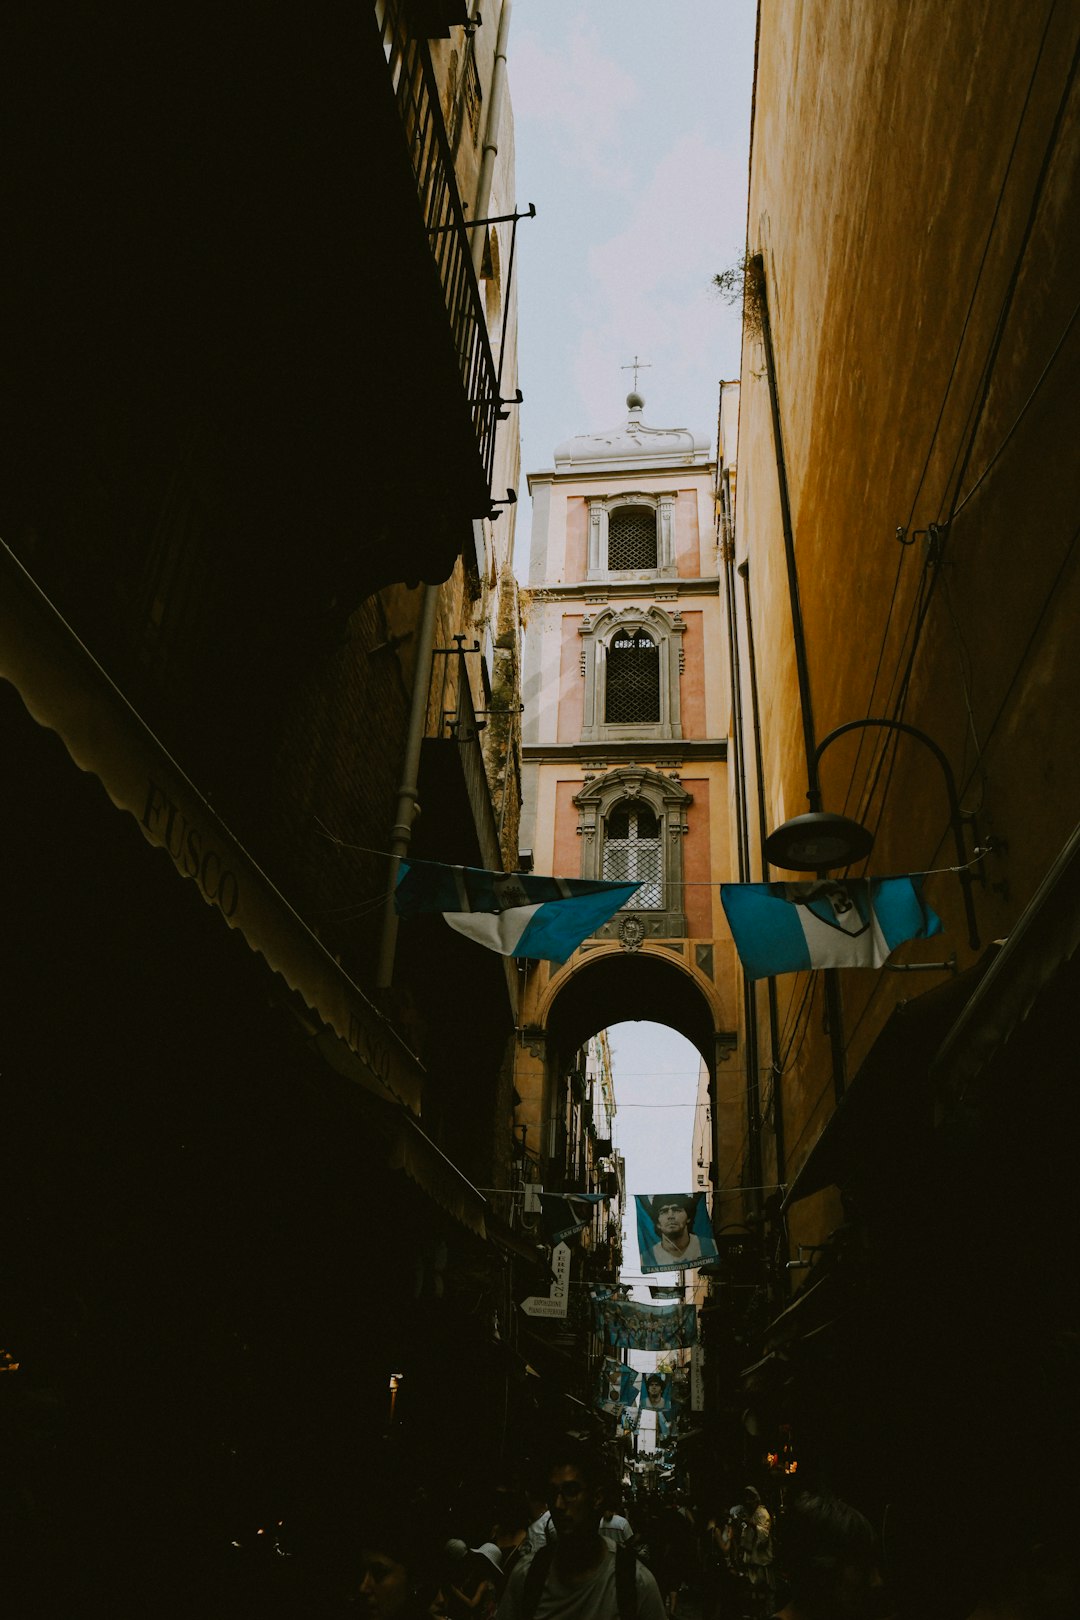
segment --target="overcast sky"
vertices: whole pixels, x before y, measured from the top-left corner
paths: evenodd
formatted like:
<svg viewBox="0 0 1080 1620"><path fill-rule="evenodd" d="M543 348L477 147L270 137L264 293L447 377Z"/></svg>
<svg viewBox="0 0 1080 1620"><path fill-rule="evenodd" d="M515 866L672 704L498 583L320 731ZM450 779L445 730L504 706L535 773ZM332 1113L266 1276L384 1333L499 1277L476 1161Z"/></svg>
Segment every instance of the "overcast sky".
<svg viewBox="0 0 1080 1620"><path fill-rule="evenodd" d="M518 227L522 472L551 466L554 445L573 435L622 423L633 374L621 369L637 355L651 367L639 373L647 423L703 431L715 442L720 380L739 375L739 316L712 290L711 277L740 257L744 243L756 0L516 0L509 39L508 71L515 118L519 208L534 202L538 217ZM630 1192L670 1191L691 1186L691 1146L698 1057L688 1041L656 1024L626 1023L614 1028L618 1143L626 1158ZM516 549L521 574L528 554L530 512L523 475ZM624 1272L639 1271L631 1219ZM648 1285L637 1283L634 1297L648 1301Z"/></svg>
<svg viewBox="0 0 1080 1620"><path fill-rule="evenodd" d="M570 435L620 424L633 374L622 369L637 354L652 367L639 374L648 423L715 433L720 381L739 375L739 319L711 288L711 276L740 257L744 240L756 2L750 0L516 0L509 41L508 71L515 118L519 207L535 202L538 217L518 227L522 458L525 471L551 466L553 446ZM519 558L528 540L528 510L519 513Z"/></svg>

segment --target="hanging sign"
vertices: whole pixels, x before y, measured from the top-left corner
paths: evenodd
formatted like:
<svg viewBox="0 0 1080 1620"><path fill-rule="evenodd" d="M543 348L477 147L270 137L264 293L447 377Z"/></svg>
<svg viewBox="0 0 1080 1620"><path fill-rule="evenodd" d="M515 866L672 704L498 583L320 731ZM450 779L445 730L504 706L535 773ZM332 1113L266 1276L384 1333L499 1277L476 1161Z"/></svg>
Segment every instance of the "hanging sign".
<svg viewBox="0 0 1080 1620"><path fill-rule="evenodd" d="M566 1317L568 1305L570 1272L570 1247L565 1243L559 1243L553 1251L552 1260L553 1281L549 1296L531 1296L521 1302L521 1310L533 1317Z"/></svg>

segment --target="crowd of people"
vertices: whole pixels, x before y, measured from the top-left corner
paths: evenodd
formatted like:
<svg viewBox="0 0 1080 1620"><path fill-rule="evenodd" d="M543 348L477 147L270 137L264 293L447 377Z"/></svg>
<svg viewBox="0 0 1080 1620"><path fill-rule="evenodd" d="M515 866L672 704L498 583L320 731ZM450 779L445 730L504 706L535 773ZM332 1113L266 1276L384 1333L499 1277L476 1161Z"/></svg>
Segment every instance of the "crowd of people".
<svg viewBox="0 0 1080 1620"><path fill-rule="evenodd" d="M883 1620L891 1613L882 1583L875 1534L866 1517L835 1497L801 1493L774 1518L753 1486L729 1509L700 1518L680 1493L624 1500L596 1451L576 1439L554 1448L536 1494L504 1484L494 1488L483 1540L445 1534L448 1525L418 1496L405 1505L385 1494L372 1504L363 1533L362 1560L342 1594L342 1613L359 1613L366 1620L695 1620Z"/></svg>

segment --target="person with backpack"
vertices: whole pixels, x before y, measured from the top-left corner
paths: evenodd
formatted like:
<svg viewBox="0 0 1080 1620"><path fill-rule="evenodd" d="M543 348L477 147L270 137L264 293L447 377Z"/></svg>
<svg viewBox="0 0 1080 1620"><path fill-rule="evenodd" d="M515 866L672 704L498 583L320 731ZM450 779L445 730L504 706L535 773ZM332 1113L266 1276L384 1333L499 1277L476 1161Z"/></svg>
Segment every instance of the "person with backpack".
<svg viewBox="0 0 1080 1620"><path fill-rule="evenodd" d="M512 1570L498 1608L498 1620L666 1620L657 1582L628 1544L617 1547L598 1530L604 1496L604 1476L599 1457L589 1446L570 1441L555 1454L548 1476L548 1500L555 1537L553 1544L540 1547L529 1560Z"/></svg>

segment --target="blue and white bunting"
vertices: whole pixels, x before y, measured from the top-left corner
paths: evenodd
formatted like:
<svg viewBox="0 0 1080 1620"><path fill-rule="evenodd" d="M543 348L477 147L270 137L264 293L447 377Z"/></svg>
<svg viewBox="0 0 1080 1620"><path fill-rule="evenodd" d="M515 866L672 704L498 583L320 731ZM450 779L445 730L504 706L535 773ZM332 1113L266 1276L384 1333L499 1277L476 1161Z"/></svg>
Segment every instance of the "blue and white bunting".
<svg viewBox="0 0 1080 1620"><path fill-rule="evenodd" d="M908 875L881 879L821 880L797 883L721 884L721 898L746 977L756 979L809 969L852 967L880 968L898 945L910 939L925 938L941 932L941 920L923 900L917 881Z"/></svg>
<svg viewBox="0 0 1080 1620"><path fill-rule="evenodd" d="M395 909L403 917L440 911L451 928L502 955L565 962L578 945L631 899L641 885L565 879L517 873L500 873L434 862L401 862L395 894Z"/></svg>

